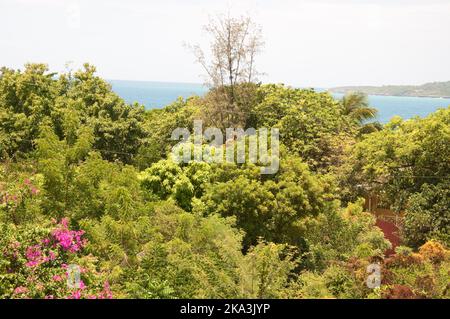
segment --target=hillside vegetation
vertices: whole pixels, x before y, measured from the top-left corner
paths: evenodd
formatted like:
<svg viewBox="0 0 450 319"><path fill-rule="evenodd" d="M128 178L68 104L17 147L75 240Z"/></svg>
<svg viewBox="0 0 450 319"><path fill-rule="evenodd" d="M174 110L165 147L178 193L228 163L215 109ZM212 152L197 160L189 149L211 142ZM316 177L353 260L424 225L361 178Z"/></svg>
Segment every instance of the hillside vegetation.
<svg viewBox="0 0 450 319"><path fill-rule="evenodd" d="M446 98L450 98L450 81L445 82L436 82L428 83L421 85L417 86L409 85L396 85L374 86L350 86L336 87L329 90L332 92L339 93L358 92L362 92L369 95L403 96L430 97Z"/></svg>
<svg viewBox="0 0 450 319"><path fill-rule="evenodd" d="M227 87L213 89L204 97L181 99L159 110L146 110L139 104L128 105L112 91L110 85L95 74L95 68L89 64L77 72L55 75L44 64L29 64L22 70L0 69L0 298L431 298L449 298L449 238L450 107L425 117L404 121L397 117L384 126L365 127L360 120L370 115L372 110L361 111L353 98L342 101L333 99L330 94L275 85L236 83L232 94L246 111L228 119L240 127L275 127L280 129L280 169L274 174L260 175L259 163L212 163L192 161L178 164L172 159L170 134L177 126L192 129L193 119L203 119L206 124L216 122L218 113L211 114L211 108L221 95L232 91ZM395 255L387 257L383 254L390 246L370 213L364 211L362 196L375 191L392 210L404 212L403 243ZM375 263L381 267L382 276L379 288L369 288L367 266ZM74 287L67 286L66 275L73 265L79 267L82 280Z"/></svg>

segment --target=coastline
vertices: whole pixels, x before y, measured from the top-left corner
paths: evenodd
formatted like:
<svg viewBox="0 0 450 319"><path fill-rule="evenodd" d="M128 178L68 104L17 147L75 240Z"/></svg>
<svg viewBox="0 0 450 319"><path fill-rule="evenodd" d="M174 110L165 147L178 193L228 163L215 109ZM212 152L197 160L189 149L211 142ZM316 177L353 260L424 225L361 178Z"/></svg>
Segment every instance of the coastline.
<svg viewBox="0 0 450 319"><path fill-rule="evenodd" d="M407 97L426 98L446 99L450 99L450 95L446 96L432 95L414 95L406 94L402 95L389 93L370 93L362 91L355 90L355 91L362 92L368 95L373 96L380 96L399 97ZM351 90L345 90L347 91L329 89L328 92L332 93L345 94L349 92L351 92Z"/></svg>

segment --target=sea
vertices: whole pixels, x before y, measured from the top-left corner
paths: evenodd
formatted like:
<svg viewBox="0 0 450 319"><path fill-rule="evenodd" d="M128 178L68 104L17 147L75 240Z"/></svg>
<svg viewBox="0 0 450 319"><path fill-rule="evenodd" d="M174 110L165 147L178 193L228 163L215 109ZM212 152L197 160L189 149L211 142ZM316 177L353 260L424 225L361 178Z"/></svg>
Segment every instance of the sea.
<svg viewBox="0 0 450 319"><path fill-rule="evenodd" d="M204 95L208 90L203 84L187 83L166 82L138 81L110 80L113 90L128 103L132 103L137 102L143 105L148 109L161 108L173 102L179 97L185 98L194 95ZM414 117L424 117L440 108L445 108L450 106L450 99L446 98L411 97L385 96L369 95L369 102L371 106L378 109L378 117L375 119L382 123L387 123L392 117L397 116L407 119ZM337 99L342 98L343 94L333 93L332 95ZM325 89L317 89L317 91L322 91Z"/></svg>

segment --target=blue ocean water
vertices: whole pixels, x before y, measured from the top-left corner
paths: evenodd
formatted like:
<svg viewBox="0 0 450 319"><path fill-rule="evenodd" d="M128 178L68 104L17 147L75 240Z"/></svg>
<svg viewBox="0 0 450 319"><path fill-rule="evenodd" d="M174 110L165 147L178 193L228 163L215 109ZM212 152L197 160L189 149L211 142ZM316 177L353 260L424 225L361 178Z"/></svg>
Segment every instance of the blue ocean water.
<svg viewBox="0 0 450 319"><path fill-rule="evenodd" d="M128 103L137 102L144 105L148 109L157 108L161 108L175 101L179 97L188 97L192 95L203 95L209 90L201 84L187 83L165 82L135 81L110 80L107 82L111 83L113 91L114 91Z"/></svg>
<svg viewBox="0 0 450 319"><path fill-rule="evenodd" d="M144 105L147 109L156 108L161 108L173 102L179 97L187 97L193 95L202 95L207 92L207 88L201 84L185 83L134 81L110 80L113 90L128 103L137 102ZM373 95L369 97L370 105L378 109L378 115L377 120L383 123L387 123L393 116L397 115L407 119L417 116L423 117L435 111L440 108L447 108L450 104L450 99L418 97L377 96ZM332 95L336 98L340 98L344 95L336 93Z"/></svg>
<svg viewBox="0 0 450 319"><path fill-rule="evenodd" d="M404 119L408 119L417 116L424 117L440 108L445 108L450 106L450 99L422 97L410 97L388 96L369 95L369 102L371 106L377 108L378 110L377 120L383 123L387 123L393 117L397 115L402 117ZM336 98L340 98L344 95L336 93L332 95Z"/></svg>

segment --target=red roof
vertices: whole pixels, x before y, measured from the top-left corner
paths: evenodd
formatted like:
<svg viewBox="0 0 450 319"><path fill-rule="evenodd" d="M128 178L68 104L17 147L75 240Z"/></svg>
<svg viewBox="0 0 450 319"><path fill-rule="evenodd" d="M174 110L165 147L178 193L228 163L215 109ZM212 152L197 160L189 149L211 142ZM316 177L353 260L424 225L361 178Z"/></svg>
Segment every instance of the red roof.
<svg viewBox="0 0 450 319"><path fill-rule="evenodd" d="M387 256L391 255L395 253L395 248L400 245L399 229L398 228L394 223L386 221L381 219L377 219L376 224L383 232L386 239L387 239L391 242L392 246L392 248L386 251L385 254Z"/></svg>

